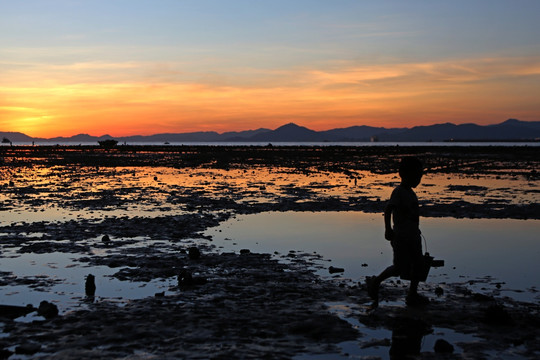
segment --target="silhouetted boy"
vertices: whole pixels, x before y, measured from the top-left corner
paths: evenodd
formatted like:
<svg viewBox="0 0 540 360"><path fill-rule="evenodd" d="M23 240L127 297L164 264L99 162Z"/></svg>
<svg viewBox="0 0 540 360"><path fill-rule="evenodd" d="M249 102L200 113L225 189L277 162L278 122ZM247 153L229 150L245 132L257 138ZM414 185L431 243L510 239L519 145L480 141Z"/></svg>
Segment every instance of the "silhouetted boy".
<svg viewBox="0 0 540 360"><path fill-rule="evenodd" d="M401 160L399 171L401 182L393 191L384 213L385 229L385 238L391 242L393 253L393 264L384 270L380 275L366 278L366 282L369 296L374 300L373 307L378 306L379 296L379 287L381 282L393 276L399 276L405 279L411 279L410 287L406 300L407 305L414 306L426 304L428 299L419 295L417 291L419 274L423 268L423 259L421 241L421 233L419 229L419 208L417 196L413 190L420 183L423 173L423 168L419 159L415 157L405 157Z"/></svg>

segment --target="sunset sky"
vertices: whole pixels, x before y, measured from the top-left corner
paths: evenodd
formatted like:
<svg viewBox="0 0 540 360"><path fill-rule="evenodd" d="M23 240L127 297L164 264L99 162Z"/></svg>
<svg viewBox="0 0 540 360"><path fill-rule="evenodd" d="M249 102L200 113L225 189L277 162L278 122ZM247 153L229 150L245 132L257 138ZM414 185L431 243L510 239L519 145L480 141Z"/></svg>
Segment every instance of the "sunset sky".
<svg viewBox="0 0 540 360"><path fill-rule="evenodd" d="M18 131L34 137L70 136L81 133L113 136L214 130L218 132L276 127L291 122L317 130L358 125L401 127L447 122L489 124L501 122L509 118L540 121L540 0L373 1L361 0L86 0L0 0L0 131Z"/></svg>

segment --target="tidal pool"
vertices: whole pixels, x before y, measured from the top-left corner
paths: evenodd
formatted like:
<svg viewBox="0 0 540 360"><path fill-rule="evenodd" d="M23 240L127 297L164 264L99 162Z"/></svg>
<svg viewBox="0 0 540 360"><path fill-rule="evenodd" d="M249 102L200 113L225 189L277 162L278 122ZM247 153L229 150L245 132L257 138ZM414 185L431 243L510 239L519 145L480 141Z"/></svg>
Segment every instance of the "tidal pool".
<svg viewBox="0 0 540 360"><path fill-rule="evenodd" d="M279 253L285 255L292 251L310 254L316 253L322 256L320 263L325 267L318 272L329 277L328 266L344 268L345 272L340 276L355 281L363 281L365 276L377 274L392 262L392 252L389 242L384 239L382 215L358 212L268 212L249 215L241 215L206 232L214 238L214 244L226 250L238 251L245 248L255 252ZM486 291L499 296L509 296L517 300L539 302L538 275L540 271L540 242L537 237L540 230L540 220L429 218L421 218L421 230L425 238L424 249L437 258L445 260L445 267L431 269L428 282L442 283L449 282L463 282L476 291Z"/></svg>

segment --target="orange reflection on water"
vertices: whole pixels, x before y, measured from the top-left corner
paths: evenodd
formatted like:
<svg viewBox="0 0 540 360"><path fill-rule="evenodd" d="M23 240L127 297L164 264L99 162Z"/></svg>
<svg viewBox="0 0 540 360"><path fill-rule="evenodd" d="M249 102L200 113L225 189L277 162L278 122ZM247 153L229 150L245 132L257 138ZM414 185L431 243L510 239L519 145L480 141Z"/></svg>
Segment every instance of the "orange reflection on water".
<svg viewBox="0 0 540 360"><path fill-rule="evenodd" d="M122 210L127 212L150 211L156 210L173 212L191 210L198 205L193 203L193 199L206 199L233 202L238 205L260 203L272 204L285 200L298 203L334 199L352 203L358 200L383 201L388 199L392 190L401 181L396 174L375 174L368 171L351 171L346 174L341 172L319 171L281 167L252 167L245 169L232 169L149 167L116 167L34 166L11 168L3 165L0 169L0 200L5 208L20 211L40 211L47 208L55 208L85 210ZM540 202L540 185L538 181L530 181L521 176L497 176L491 175L471 176L459 174L447 174L427 173L415 190L421 203L448 204L461 201L477 204L532 204ZM206 203L207 210L212 210L212 203Z"/></svg>

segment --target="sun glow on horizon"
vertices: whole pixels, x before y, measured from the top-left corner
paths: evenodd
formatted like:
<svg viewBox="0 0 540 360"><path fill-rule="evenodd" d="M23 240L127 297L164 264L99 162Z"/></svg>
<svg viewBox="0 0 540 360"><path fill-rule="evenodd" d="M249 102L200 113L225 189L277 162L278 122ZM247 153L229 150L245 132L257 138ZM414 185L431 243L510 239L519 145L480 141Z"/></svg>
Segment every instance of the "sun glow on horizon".
<svg viewBox="0 0 540 360"><path fill-rule="evenodd" d="M17 131L40 137L69 136L80 133L107 134L114 136L147 135L166 132L224 131L240 131L263 127L274 128L291 121L316 130L359 125L394 127L407 127L445 122L476 122L481 124L496 123L512 117L533 121L537 110L528 111L524 105L516 115L516 104L522 103L540 91L540 85L522 83L531 77L537 77L540 59L486 59L431 63L415 63L363 66L359 67L349 64L340 68L286 71L277 73L259 71L260 81L255 76L249 85L231 81L218 84L207 81L197 83L183 82L129 82L127 77L122 82L108 83L77 83L76 78L86 76L80 72L96 66L77 64L75 74L64 74L61 79L43 73L45 86L26 84L19 86L13 75L11 85L0 86L0 92L10 100L0 106L2 131ZM515 83L522 91L508 93L501 97Z"/></svg>

